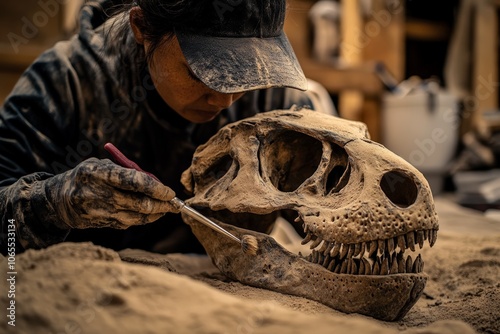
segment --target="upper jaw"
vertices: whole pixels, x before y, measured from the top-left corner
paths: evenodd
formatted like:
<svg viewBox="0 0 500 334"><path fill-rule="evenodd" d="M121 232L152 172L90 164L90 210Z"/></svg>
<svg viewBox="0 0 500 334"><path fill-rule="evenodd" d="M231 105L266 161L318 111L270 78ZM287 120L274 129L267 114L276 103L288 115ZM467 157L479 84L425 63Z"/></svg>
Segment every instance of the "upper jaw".
<svg viewBox="0 0 500 334"><path fill-rule="evenodd" d="M423 273L424 262L420 254L413 254L424 247L426 241L431 248L437 239L437 222L420 223L420 229L408 231L402 234L384 238L354 242L342 241L334 236L320 236L308 228L308 224L299 215L294 223L302 224L305 234L302 245L310 244L311 253L305 256L298 254L304 259L314 264L319 264L325 269L336 274L369 275L418 274ZM274 221L280 212L275 212L265 215L261 215L249 213L233 213L228 210L213 211L198 206L199 209L216 221L220 220L243 229L247 232L254 231L269 234L273 227Z"/></svg>
<svg viewBox="0 0 500 334"><path fill-rule="evenodd" d="M437 215L431 210L424 214L420 211L413 212L410 207L408 216L404 216L401 212L392 216L385 212L391 210L375 204L367 210L335 210L328 216L334 216L334 220L325 225L325 219L321 216L305 216L299 215L294 222L303 225L305 237L302 241L303 245L308 244L312 251L306 259L310 261L321 265L330 271L340 274L373 275L384 275L408 273L419 273L423 271L424 263L420 254L416 254L418 248L422 249L426 243L431 247L435 244L439 227ZM384 219L373 215L374 210L378 212L379 217L387 217ZM393 222L386 218L393 217Z"/></svg>
<svg viewBox="0 0 500 334"><path fill-rule="evenodd" d="M420 254L416 255L412 255L404 252L408 250L415 252L418 247L422 248L426 239L432 248L437 236L437 230L431 229L427 230L411 231L405 234L383 240L384 239L348 244L339 242L323 240L309 233L302 243L306 244L310 242L311 254L305 258L310 262L319 264L330 271L339 274L368 275L387 275L402 274L406 273L415 274L423 272L424 262Z"/></svg>

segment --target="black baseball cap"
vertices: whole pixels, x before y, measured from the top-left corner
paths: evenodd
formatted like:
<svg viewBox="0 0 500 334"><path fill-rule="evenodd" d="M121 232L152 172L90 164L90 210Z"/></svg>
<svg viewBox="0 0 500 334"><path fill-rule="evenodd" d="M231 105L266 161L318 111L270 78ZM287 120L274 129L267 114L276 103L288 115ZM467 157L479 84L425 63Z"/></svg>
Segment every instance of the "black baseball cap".
<svg viewBox="0 0 500 334"><path fill-rule="evenodd" d="M307 81L290 44L283 30L286 7L286 0L221 0L207 1L203 0L198 3L202 8L196 23L175 28L177 38L183 53L192 72L205 84L213 90L224 93L234 93L274 87L290 87L302 90L307 90Z"/></svg>

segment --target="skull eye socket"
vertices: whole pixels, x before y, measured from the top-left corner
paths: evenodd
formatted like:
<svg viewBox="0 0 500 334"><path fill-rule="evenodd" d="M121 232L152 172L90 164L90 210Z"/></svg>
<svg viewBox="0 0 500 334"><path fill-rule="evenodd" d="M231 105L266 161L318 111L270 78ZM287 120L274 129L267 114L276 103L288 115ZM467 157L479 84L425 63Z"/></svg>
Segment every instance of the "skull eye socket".
<svg viewBox="0 0 500 334"><path fill-rule="evenodd" d="M271 133L263 142L260 153L261 169L261 174L263 178L267 177L278 190L284 192L290 192L295 190L316 171L321 160L322 154L322 143L316 139L302 133L291 131L285 131L272 135Z"/></svg>
<svg viewBox="0 0 500 334"><path fill-rule="evenodd" d="M400 207L405 208L415 203L418 194L418 190L416 185L412 178L404 173L399 171L391 171L384 174L380 182L381 189L391 202Z"/></svg>
<svg viewBox="0 0 500 334"><path fill-rule="evenodd" d="M233 158L229 155L225 155L220 158L207 169L204 174L202 180L204 180L203 183L210 184L222 178L229 170L233 162Z"/></svg>

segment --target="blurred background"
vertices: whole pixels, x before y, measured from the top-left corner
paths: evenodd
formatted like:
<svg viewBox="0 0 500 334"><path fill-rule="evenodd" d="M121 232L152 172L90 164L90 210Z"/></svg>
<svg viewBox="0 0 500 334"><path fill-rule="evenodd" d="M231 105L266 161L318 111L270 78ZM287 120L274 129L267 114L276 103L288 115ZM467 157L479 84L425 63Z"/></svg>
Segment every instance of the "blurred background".
<svg viewBox="0 0 500 334"><path fill-rule="evenodd" d="M499 91L499 24L500 0L300 0L288 0L288 10L285 29L305 73L311 81L311 90L333 102L333 111L341 117L366 122L373 140L383 144L418 168L427 178L435 195L452 193L458 203L495 216L500 208L500 134ZM0 5L0 101L4 101L20 75L38 55L59 40L69 38L78 28L78 11L85 0L24 0L4 2Z"/></svg>

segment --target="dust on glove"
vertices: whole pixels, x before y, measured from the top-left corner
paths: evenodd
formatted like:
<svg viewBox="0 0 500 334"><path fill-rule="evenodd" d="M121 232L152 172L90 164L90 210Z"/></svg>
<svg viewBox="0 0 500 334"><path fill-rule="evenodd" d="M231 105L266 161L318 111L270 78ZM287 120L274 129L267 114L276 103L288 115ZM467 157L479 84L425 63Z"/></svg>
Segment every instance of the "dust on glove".
<svg viewBox="0 0 500 334"><path fill-rule="evenodd" d="M178 212L169 202L174 197L176 192L142 172L119 166L108 159L91 158L82 162L73 169L46 180L45 187L47 196L54 210L69 227L81 229L87 228L106 227L125 229L131 226L145 224L155 221L168 212Z"/></svg>

